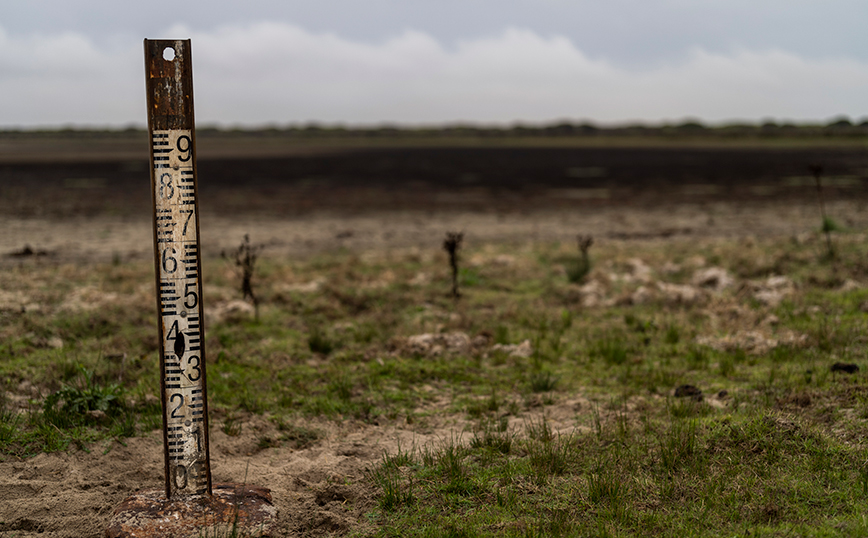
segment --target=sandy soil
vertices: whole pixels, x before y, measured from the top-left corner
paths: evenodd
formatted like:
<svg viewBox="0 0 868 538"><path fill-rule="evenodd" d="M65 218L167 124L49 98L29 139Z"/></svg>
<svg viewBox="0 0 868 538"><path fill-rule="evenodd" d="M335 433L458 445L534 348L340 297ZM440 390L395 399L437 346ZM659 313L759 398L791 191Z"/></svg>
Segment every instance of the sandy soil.
<svg viewBox="0 0 868 538"><path fill-rule="evenodd" d="M374 466L384 455L469 438L469 422L459 418L443 418L438 422L409 425L400 419L392 423L371 425L355 422L308 422L304 425L319 430L325 435L310 448L299 450L286 447L258 449L258 439L264 436L278 437L273 425L266 417L253 416L243 423L240 435L230 438L219 428L212 427L211 440L212 477L214 482L248 483L269 488L278 512L275 536L321 536L361 530L371 524L367 516L376 505L375 492L363 479L365 471ZM102 537L115 507L135 491L163 487L162 435L157 429L146 436L91 446L88 451L74 450L67 453L43 454L29 460L0 462L0 536L53 538ZM589 412L589 402L579 397L570 397L545 408L546 419L554 431L565 435L580 427L578 417ZM510 421L511 430L522 431L528 422L540 420L539 412L532 411Z"/></svg>

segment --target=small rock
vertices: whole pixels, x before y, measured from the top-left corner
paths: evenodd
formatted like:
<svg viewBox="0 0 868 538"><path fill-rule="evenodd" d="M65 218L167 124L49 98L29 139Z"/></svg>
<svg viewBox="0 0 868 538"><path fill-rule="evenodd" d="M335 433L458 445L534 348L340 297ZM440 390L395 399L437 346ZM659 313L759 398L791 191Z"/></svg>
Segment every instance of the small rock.
<svg viewBox="0 0 868 538"><path fill-rule="evenodd" d="M255 309L253 305L243 300L231 300L231 301L220 303L213 307L206 307L206 321L213 323L228 322L235 322L250 319L255 315Z"/></svg>
<svg viewBox="0 0 868 538"><path fill-rule="evenodd" d="M47 343L48 347L56 349L62 348L64 344L61 338L56 336L52 336L47 339Z"/></svg>
<svg viewBox="0 0 868 538"><path fill-rule="evenodd" d="M515 257L511 255L506 254L502 254L495 257L492 261L492 265L507 266L511 266L515 264Z"/></svg>
<svg viewBox="0 0 868 538"><path fill-rule="evenodd" d="M95 421L100 422L106 419L107 417L106 413L100 410L90 410L86 412L88 418Z"/></svg>
<svg viewBox="0 0 868 538"><path fill-rule="evenodd" d="M650 302L654 298L654 294L651 290L644 286L639 286L629 297L630 304L638 305L643 304Z"/></svg>
<svg viewBox="0 0 868 538"><path fill-rule="evenodd" d="M697 401L701 401L703 396L702 395L702 391L697 387L692 385L686 384L682 384L675 389L674 396L678 398L689 397Z"/></svg>
<svg viewBox="0 0 868 538"><path fill-rule="evenodd" d="M697 255L690 258L685 261L686 265L698 268L704 267L707 262L705 258L701 256Z"/></svg>
<svg viewBox="0 0 868 538"><path fill-rule="evenodd" d="M652 278L652 269L639 258L632 258L627 261L628 271L630 276L630 280L645 283L651 282Z"/></svg>
<svg viewBox="0 0 868 538"><path fill-rule="evenodd" d="M719 351L731 352L739 349L751 354L758 355L764 354L780 345L801 345L806 341L807 336L789 332L784 332L778 335L778 339L766 337L761 331L739 331L734 334L727 335L722 337L697 336L696 340L698 344L710 347Z"/></svg>
<svg viewBox="0 0 868 538"><path fill-rule="evenodd" d="M842 372L848 374L855 374L859 369L858 365L852 363L848 363L836 362L829 368L833 372Z"/></svg>
<svg viewBox="0 0 868 538"><path fill-rule="evenodd" d="M492 339L491 333L487 331L483 331L478 334L472 338L470 344L472 348L483 348L488 346Z"/></svg>
<svg viewBox="0 0 868 538"><path fill-rule="evenodd" d="M765 318L762 323L762 324L772 326L776 326L780 323L780 319L776 316L773 314L771 314Z"/></svg>
<svg viewBox="0 0 868 538"><path fill-rule="evenodd" d="M778 306L783 300L794 292L795 286L792 280L785 276L772 276L762 281L754 281L748 284L753 293L753 298L760 303L767 306L774 307Z"/></svg>
<svg viewBox="0 0 868 538"><path fill-rule="evenodd" d="M591 281L577 288L579 302L586 307L594 307L603 305L605 303L606 291L605 287L598 280L591 280Z"/></svg>
<svg viewBox="0 0 868 538"><path fill-rule="evenodd" d="M325 283L325 278L318 278L311 281L303 283L285 284L278 287L278 291L280 292L309 293L313 293L319 291Z"/></svg>
<svg viewBox="0 0 868 538"><path fill-rule="evenodd" d="M529 358L533 353L533 349L529 340L524 340L523 342L517 345L513 344L509 345L497 344L491 347L491 351L497 351L505 353L512 357L525 358Z"/></svg>
<svg viewBox="0 0 868 538"><path fill-rule="evenodd" d="M444 333L443 334L433 333L428 333L413 335L407 338L405 348L410 354L435 356L443 354L444 352L455 353L463 353L467 351L471 343L469 336L462 332Z"/></svg>
<svg viewBox="0 0 868 538"><path fill-rule="evenodd" d="M431 275L427 273L423 272L418 272L413 278L408 281L408 284L412 286L423 286L428 284L431 279Z"/></svg>
<svg viewBox="0 0 868 538"><path fill-rule="evenodd" d="M663 282L658 282L658 288L666 302L673 304L682 304L686 305L695 303L701 296L700 291L695 287L687 285L681 285Z"/></svg>
<svg viewBox="0 0 868 538"><path fill-rule="evenodd" d="M670 261L668 261L661 267L660 271L665 274L670 275L676 274L682 270L681 266Z"/></svg>
<svg viewBox="0 0 868 538"><path fill-rule="evenodd" d="M513 356L524 358L529 358L533 353L533 351L530 340L526 339L517 346L514 351L510 353Z"/></svg>
<svg viewBox="0 0 868 538"><path fill-rule="evenodd" d="M711 289L715 291L720 291L729 287L733 284L734 280L732 276L724 269L719 267L710 267L698 270L693 274L692 283L694 286Z"/></svg>
<svg viewBox="0 0 868 538"><path fill-rule="evenodd" d="M843 284L839 287L838 291L842 293L852 292L853 291L857 291L863 288L863 287L860 283L855 281L851 279L846 279Z"/></svg>

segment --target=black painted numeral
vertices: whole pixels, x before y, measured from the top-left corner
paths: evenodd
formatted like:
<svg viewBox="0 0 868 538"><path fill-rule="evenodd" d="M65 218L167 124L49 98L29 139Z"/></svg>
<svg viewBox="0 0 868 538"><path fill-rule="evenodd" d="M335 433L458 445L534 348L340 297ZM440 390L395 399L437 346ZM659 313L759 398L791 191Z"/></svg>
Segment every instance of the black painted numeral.
<svg viewBox="0 0 868 538"><path fill-rule="evenodd" d="M179 211L183 214L187 214L187 215L184 221L184 227L183 225L182 235L186 235L187 233L188 225L192 216L193 216L194 212L194 210L190 209L192 210L181 210Z"/></svg>
<svg viewBox="0 0 868 538"><path fill-rule="evenodd" d="M195 355L188 357L187 362L190 369L186 374L189 380L194 382L199 380L201 376L200 361L200 357ZM195 375L192 373L195 372Z"/></svg>
<svg viewBox="0 0 868 538"><path fill-rule="evenodd" d="M160 198L167 199L171 199L174 195L175 190L172 181L172 176L168 173L163 173L160 177L159 194Z"/></svg>
<svg viewBox="0 0 868 538"><path fill-rule="evenodd" d="M192 157L192 146L191 137L184 135L177 138L176 147L181 153L185 153L186 155L179 156L179 160L183 162L189 161Z"/></svg>
<svg viewBox="0 0 868 538"><path fill-rule="evenodd" d="M184 306L191 309L196 307L198 303L198 296L196 292L197 288L197 282L190 282L185 284L185 289L184 298L185 296Z"/></svg>
<svg viewBox="0 0 868 538"><path fill-rule="evenodd" d="M184 418L184 415L175 415L181 408L184 404L184 396L180 394L172 394L170 397L170 403L175 401L176 399L180 399L180 403L172 411L170 415L171 418Z"/></svg>
<svg viewBox="0 0 868 538"><path fill-rule="evenodd" d="M179 329L178 322L176 319L172 324L166 336L166 340L173 340L177 339L178 335L180 334Z"/></svg>
<svg viewBox="0 0 868 538"><path fill-rule="evenodd" d="M168 254L170 250L172 254L176 254L176 249L170 247L163 250L162 255L162 267L165 273L170 274L174 273L177 269L178 263L176 259L172 256Z"/></svg>

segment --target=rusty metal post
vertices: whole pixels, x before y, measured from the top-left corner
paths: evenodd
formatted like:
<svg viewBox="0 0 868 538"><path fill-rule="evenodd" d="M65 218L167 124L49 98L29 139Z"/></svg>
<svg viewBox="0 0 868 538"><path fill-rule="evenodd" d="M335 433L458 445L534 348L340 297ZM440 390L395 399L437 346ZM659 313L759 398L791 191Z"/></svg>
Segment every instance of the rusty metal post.
<svg viewBox="0 0 868 538"><path fill-rule="evenodd" d="M196 165L196 156L190 40L148 40L144 42L151 165L151 190L154 207L154 236L160 354L160 364L165 472L165 490L148 490L137 492L116 507L106 537L189 538L217 535L271 536L277 512L268 489L244 484L211 484L204 331Z"/></svg>
<svg viewBox="0 0 868 538"><path fill-rule="evenodd" d="M203 333L204 319L199 242L199 228L191 54L189 40L145 40L145 54L151 172L151 191L154 207L154 234L159 332L166 494L171 499L194 495L212 495L209 449L205 352Z"/></svg>

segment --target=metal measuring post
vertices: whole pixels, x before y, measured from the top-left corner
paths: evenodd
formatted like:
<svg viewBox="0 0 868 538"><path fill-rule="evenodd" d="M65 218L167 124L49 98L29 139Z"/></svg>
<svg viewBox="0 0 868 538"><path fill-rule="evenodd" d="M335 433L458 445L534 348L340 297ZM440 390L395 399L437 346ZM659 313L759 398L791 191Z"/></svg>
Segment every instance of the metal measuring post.
<svg viewBox="0 0 868 538"><path fill-rule="evenodd" d="M151 171L151 191L154 209L154 237L160 347L160 365L166 488L167 498L212 494L209 449L207 396L203 331L204 319L201 272L191 52L189 40L145 40L146 77Z"/></svg>
<svg viewBox="0 0 868 538"><path fill-rule="evenodd" d="M107 538L199 538L203 536L272 536L277 514L269 489L242 483L211 484L201 269L190 40L144 40L151 165L151 189L154 207L154 238L160 345L160 365L165 471L165 490L142 490L129 497L116 507L105 534Z"/></svg>

